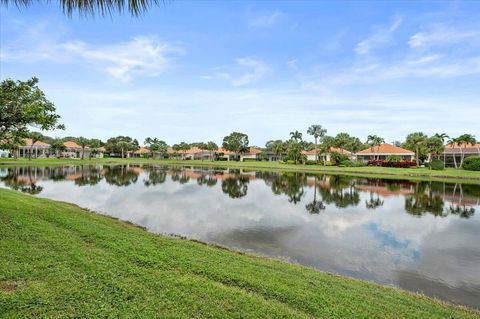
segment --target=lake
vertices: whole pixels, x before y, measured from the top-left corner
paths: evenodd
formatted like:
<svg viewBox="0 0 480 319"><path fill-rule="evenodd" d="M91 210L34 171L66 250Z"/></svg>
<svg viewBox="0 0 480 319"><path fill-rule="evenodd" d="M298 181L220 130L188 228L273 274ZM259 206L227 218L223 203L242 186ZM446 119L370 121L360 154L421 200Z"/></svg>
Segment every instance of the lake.
<svg viewBox="0 0 480 319"><path fill-rule="evenodd" d="M150 165L91 165L71 166L0 168L0 186L14 189L41 197L71 202L92 210L138 224L155 233L183 236L313 267L324 271L396 286L459 304L480 308L480 185L392 180L290 172L286 173L218 168Z"/></svg>

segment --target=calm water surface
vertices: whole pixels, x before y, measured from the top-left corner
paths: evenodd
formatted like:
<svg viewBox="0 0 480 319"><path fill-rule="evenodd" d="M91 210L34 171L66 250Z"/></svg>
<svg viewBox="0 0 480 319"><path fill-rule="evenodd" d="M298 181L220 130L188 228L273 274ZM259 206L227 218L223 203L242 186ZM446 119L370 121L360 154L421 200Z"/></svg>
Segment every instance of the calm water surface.
<svg viewBox="0 0 480 319"><path fill-rule="evenodd" d="M209 168L121 165L117 166L74 166L30 168L0 168L0 185L44 197L72 202L84 207L145 226L152 232L181 235L312 266L325 271L397 286L453 302L480 308L480 185L474 185L431 182L414 182L299 173L281 173Z"/></svg>

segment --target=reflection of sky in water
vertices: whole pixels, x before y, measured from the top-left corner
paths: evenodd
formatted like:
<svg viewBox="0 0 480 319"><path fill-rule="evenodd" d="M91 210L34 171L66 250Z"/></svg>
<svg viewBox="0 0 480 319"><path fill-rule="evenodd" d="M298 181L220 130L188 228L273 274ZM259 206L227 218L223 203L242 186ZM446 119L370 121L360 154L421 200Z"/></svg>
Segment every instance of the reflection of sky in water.
<svg viewBox="0 0 480 319"><path fill-rule="evenodd" d="M222 191L222 180L212 187L199 186L193 177L186 184L175 183L169 175L163 183L147 187L143 183L148 179L148 173L140 172L136 182L124 187L109 185L104 178L97 185L78 187L70 180L56 181L41 178L36 185L44 187L38 196L73 202L81 206L140 224L157 233L177 234L217 243L231 247L290 260L327 271L399 286L456 302L480 307L480 228L479 205L472 206L478 211L468 219L453 215L438 217L428 213L421 216L414 216L405 212L407 194L398 193L384 194L385 190L373 196L384 203L375 209L367 209L366 203L374 194L359 188L359 202L339 209L333 202L325 205L325 209L318 214L309 214L305 207L314 198L314 188L312 183L303 184L304 193L297 205L290 202L285 194L276 195L272 192L269 181L261 178L251 179L247 184L247 195L240 198L231 198ZM316 200L323 200L319 190Z"/></svg>

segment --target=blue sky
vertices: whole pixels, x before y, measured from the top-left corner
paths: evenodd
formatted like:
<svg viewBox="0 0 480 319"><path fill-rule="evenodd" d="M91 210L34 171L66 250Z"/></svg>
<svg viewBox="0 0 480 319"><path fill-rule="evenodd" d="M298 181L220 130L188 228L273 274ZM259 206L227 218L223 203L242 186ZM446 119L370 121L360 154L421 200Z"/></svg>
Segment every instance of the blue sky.
<svg viewBox="0 0 480 319"><path fill-rule="evenodd" d="M347 132L364 140L368 134L378 134L388 141L403 140L408 133L419 130L429 134L445 132L452 136L470 132L480 138L480 1L415 1L396 2L284 1L234 2L168 1L163 5L153 8L142 18L132 18L126 14L109 17L66 17L54 3L19 9L1 7L1 47L0 78L24 79L39 76L41 87L55 104L67 128L65 132L50 132L52 136L79 135L104 139L117 135L129 135L143 141L146 136L158 137L170 143L214 140L219 144L224 136L234 130L248 133L251 144L262 146L268 139L287 138L292 130L305 131L310 124L320 124L328 129L328 134Z"/></svg>

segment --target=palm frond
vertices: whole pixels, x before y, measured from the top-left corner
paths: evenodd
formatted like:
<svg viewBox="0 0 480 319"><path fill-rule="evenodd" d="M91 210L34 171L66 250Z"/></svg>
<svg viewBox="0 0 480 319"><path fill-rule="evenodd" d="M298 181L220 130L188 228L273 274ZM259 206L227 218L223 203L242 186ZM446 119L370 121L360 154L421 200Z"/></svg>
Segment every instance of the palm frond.
<svg viewBox="0 0 480 319"><path fill-rule="evenodd" d="M111 15L116 12L122 13L126 10L133 16L137 17L142 15L151 7L165 1L159 0L57 0L64 13L71 17L76 11L80 15L85 16L99 14L102 16ZM7 7L11 5L18 7L28 7L36 3L50 3L50 0L0 0L2 4Z"/></svg>

